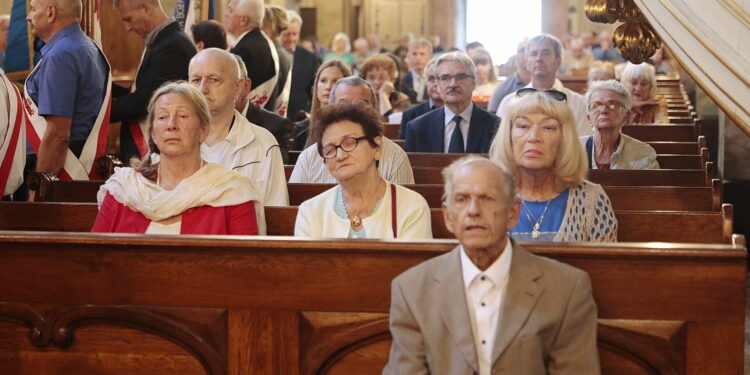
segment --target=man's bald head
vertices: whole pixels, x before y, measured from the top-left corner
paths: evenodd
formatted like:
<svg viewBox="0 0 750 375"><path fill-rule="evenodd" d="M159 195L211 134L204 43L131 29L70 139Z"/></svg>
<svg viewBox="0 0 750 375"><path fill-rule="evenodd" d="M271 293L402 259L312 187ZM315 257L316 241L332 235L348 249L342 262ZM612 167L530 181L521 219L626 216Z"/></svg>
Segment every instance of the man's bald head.
<svg viewBox="0 0 750 375"><path fill-rule="evenodd" d="M192 58L189 65L189 82L193 85L199 88L207 99L212 116L227 114L234 109L234 102L240 92L240 87L239 83L240 77L238 64L233 55L227 51L216 48L209 48L201 51Z"/></svg>
<svg viewBox="0 0 750 375"><path fill-rule="evenodd" d="M218 64L221 69L226 69L232 77L235 77L235 83L240 77L240 73L237 61L234 55L227 51L217 48L207 48L197 53L190 61L190 70L192 70L194 64Z"/></svg>

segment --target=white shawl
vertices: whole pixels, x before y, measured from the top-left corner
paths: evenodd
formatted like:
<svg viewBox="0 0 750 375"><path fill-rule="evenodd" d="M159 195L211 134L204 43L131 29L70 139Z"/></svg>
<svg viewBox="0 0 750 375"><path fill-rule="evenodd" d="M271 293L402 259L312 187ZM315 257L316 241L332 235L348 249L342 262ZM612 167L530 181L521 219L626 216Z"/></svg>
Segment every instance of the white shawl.
<svg viewBox="0 0 750 375"><path fill-rule="evenodd" d="M210 163L205 165L189 177L184 179L172 190L166 190L154 183L132 168L115 168L115 172L100 188L97 198L100 207L108 191L119 202L142 214L147 218L153 221L159 221L181 214L188 209L206 205L214 207L221 207L237 205L250 201L254 201L259 230L259 234L265 234L264 212L260 197L254 184L247 176L227 169L219 165Z"/></svg>

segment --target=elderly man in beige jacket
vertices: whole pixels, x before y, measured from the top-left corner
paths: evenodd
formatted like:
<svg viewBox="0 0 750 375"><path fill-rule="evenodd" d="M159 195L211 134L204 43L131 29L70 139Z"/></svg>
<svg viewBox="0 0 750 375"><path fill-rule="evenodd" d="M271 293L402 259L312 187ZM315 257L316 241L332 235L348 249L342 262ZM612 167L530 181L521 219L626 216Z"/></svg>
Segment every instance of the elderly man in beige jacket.
<svg viewBox="0 0 750 375"><path fill-rule="evenodd" d="M509 239L506 232L515 225L520 211L519 202L515 200L514 183L509 174L490 160L476 156L468 156L455 162L443 172L445 181L444 218L448 229L456 235L461 244L453 251L420 264L397 277L392 284L392 299L390 315L390 328L393 338L389 360L382 374L456 374L525 374L599 374L600 370L596 339L597 310L592 295L590 279L585 272L553 260L533 255Z"/></svg>

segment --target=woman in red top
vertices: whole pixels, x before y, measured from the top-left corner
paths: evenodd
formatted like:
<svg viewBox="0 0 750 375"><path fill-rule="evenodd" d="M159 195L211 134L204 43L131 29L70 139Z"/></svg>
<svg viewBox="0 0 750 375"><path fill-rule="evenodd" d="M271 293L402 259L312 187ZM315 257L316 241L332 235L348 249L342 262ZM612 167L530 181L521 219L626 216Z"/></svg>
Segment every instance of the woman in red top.
<svg viewBox="0 0 750 375"><path fill-rule="evenodd" d="M207 164L200 157L199 145L208 135L210 115L205 98L197 89L186 83L167 83L154 93L148 108L148 121L150 133L149 150L143 161L133 160L134 168L118 168L101 188L98 195L100 207L92 232L144 233L151 234L239 234L254 235L264 231L262 208L255 186L248 177L215 164Z"/></svg>

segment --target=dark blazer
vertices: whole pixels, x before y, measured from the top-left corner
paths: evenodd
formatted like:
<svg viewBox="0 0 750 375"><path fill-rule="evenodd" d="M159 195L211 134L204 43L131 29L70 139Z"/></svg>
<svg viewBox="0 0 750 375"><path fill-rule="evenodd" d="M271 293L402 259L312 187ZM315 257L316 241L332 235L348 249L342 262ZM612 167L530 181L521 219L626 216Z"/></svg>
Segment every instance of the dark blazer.
<svg viewBox="0 0 750 375"><path fill-rule="evenodd" d="M292 79L289 103L287 115L289 119L294 120L299 111L310 112L313 95L312 91L316 74L318 69L321 64L321 60L311 52L304 48L298 45L295 49L293 57L292 72Z"/></svg>
<svg viewBox="0 0 750 375"><path fill-rule="evenodd" d="M265 109L256 107L250 103L245 117L253 124L263 127L273 134L279 145L283 160L285 164L289 161L288 153L290 146L290 138L292 137L293 123L288 119Z"/></svg>
<svg viewBox="0 0 750 375"><path fill-rule="evenodd" d="M406 134L405 130L409 122L437 108L431 108L429 100L422 103L413 106L405 110L402 114L401 125L399 129L398 139L405 139Z"/></svg>
<svg viewBox="0 0 750 375"><path fill-rule="evenodd" d="M412 103L418 103L417 98L418 93L414 90L413 81L413 73L410 69L403 77L402 92L407 95L410 99ZM427 89L425 84L423 98L427 98Z"/></svg>
<svg viewBox="0 0 750 375"><path fill-rule="evenodd" d="M270 79L276 74L272 54L267 41L259 28L255 28L244 36L230 51L230 52L241 56L247 68L248 76L251 80L252 88L253 89Z"/></svg>
<svg viewBox="0 0 750 375"><path fill-rule="evenodd" d="M139 120L146 115L148 103L153 92L165 82L176 80L186 80L188 76L188 67L190 59L197 53L194 45L180 27L177 21L171 23L159 32L146 50L135 80L136 92L130 93L130 89L117 85L113 85L113 99L111 107L110 120L112 122ZM138 154L128 126L121 126L121 152L122 160L127 163L130 157Z"/></svg>
<svg viewBox="0 0 750 375"><path fill-rule="evenodd" d="M309 130L310 123L310 119L308 117L307 119L300 121L296 123L294 145L293 149L298 151L302 151L305 149L305 145L307 141Z"/></svg>
<svg viewBox="0 0 750 375"><path fill-rule="evenodd" d="M291 67L292 59L291 54L281 47L278 42L274 41L274 42L279 60L279 73L276 85L267 103L264 108L274 113L274 109L276 101L283 91Z"/></svg>
<svg viewBox="0 0 750 375"><path fill-rule="evenodd" d="M423 152L444 153L444 118L445 114L444 107L441 107L413 120L407 124L405 140L405 151L410 152ZM492 141L499 124L499 118L485 111L474 103L470 121L468 139L465 144L465 153L488 153Z"/></svg>

